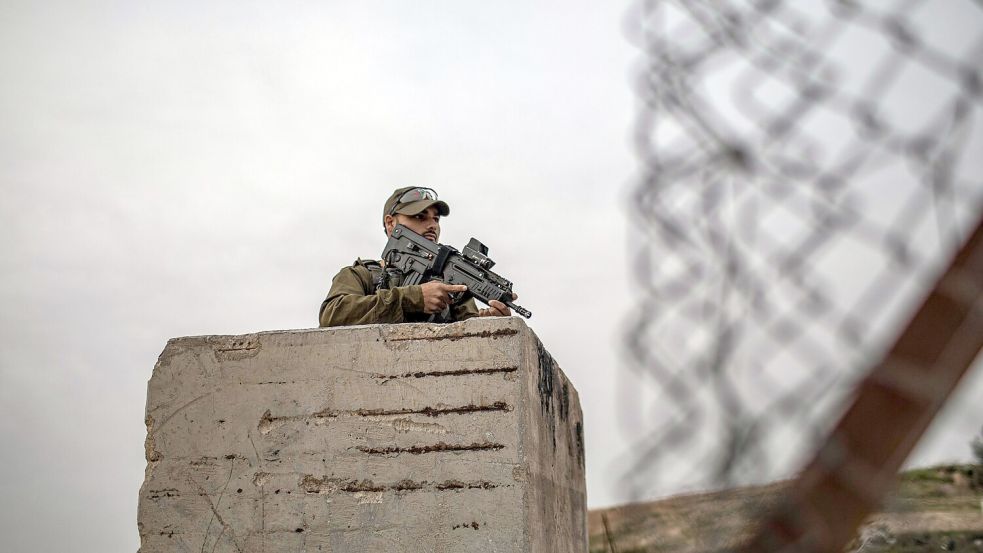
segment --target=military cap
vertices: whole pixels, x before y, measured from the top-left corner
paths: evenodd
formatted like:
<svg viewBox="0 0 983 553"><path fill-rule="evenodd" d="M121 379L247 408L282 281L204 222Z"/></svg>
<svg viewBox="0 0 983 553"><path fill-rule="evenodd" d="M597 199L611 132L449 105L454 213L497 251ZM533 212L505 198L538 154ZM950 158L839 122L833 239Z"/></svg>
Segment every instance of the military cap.
<svg viewBox="0 0 983 553"><path fill-rule="evenodd" d="M449 207L447 203L438 199L437 194L433 189L422 187L410 187L398 188L387 200L384 207L384 215L393 215L397 213L408 215L415 215L422 212L432 206L436 207L440 216L449 216Z"/></svg>

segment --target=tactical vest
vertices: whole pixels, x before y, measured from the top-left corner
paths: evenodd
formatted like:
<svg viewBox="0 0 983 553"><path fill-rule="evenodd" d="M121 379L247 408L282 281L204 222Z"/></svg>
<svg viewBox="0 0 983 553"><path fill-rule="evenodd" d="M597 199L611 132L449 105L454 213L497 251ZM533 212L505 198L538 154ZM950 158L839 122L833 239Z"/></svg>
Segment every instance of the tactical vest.
<svg viewBox="0 0 983 553"><path fill-rule="evenodd" d="M403 273L397 269L384 269L379 261L357 259L354 265L361 266L369 271L371 277L371 282L372 286L371 290L366 290L366 294L373 294L380 290L390 289L401 285L404 277ZM454 321L450 305L443 312L429 315L425 320L429 322L445 323Z"/></svg>

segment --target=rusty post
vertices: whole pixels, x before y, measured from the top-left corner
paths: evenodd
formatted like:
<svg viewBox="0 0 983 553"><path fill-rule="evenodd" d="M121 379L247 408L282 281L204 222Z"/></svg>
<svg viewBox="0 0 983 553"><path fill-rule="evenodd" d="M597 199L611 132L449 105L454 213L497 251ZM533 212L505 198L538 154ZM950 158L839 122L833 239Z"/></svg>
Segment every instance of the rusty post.
<svg viewBox="0 0 983 553"><path fill-rule="evenodd" d="M983 225L981 221L888 353L861 383L855 400L815 457L790 488L780 507L766 518L755 536L743 549L744 553L807 552L840 552L853 536L860 523L878 507L895 484L897 472L920 438L983 347Z"/></svg>

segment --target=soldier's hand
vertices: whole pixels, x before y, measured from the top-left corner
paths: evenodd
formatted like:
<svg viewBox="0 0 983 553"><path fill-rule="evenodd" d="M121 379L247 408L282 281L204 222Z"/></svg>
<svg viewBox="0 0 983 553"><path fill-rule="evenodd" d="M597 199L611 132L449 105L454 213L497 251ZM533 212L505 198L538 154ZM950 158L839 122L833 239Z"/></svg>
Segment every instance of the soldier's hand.
<svg viewBox="0 0 983 553"><path fill-rule="evenodd" d="M502 302L495 300L490 300L488 308L480 309L478 315L483 317L488 316L511 316L512 314L511 309ZM518 298L517 294L513 293L513 302Z"/></svg>
<svg viewBox="0 0 983 553"><path fill-rule="evenodd" d="M450 294L467 291L467 286L446 284L439 281L431 281L421 285L424 302L424 312L430 314L439 313L445 309L451 303Z"/></svg>

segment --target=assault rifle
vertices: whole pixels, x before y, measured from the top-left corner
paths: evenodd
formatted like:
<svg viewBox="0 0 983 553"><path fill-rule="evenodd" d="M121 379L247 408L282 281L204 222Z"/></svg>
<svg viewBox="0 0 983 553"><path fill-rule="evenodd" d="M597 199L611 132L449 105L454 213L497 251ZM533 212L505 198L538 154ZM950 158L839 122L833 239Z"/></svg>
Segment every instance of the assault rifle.
<svg viewBox="0 0 983 553"><path fill-rule="evenodd" d="M382 257L385 263L384 278L401 277L400 285L419 285L435 279L448 284L467 285L468 291L452 295L452 303L456 305L472 296L486 304L493 300L500 301L523 317L530 318L533 313L513 303L512 283L489 269L496 263L487 256L489 248L473 237L462 251L429 240L402 225L396 225L384 250Z"/></svg>

